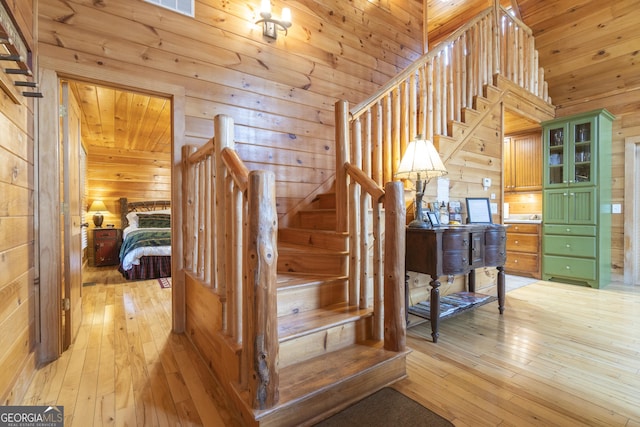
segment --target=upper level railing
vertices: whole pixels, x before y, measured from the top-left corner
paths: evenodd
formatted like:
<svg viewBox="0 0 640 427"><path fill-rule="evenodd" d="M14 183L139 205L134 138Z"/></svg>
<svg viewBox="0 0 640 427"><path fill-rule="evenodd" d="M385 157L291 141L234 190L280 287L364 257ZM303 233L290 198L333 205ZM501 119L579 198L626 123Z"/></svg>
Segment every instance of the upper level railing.
<svg viewBox="0 0 640 427"><path fill-rule="evenodd" d="M372 209L374 220L378 214L374 196L372 201L361 188L366 177L379 186L394 180L393 174L409 141L419 134L433 141L435 135L447 135L449 121L460 121L463 109L473 107L474 97L483 95L484 85L493 83L494 75L500 74L536 96L550 102L542 68L538 67L538 58L531 30L502 8L489 8L459 29L386 84L376 93L351 109L346 101L338 101L335 108L336 120L336 186L337 230L349 232L351 249L350 283L360 284L351 289L352 297L366 300L367 295L362 293L369 278L381 273L375 270L377 262L372 265L358 254L365 252L371 243L367 222L361 219ZM378 235L386 234L386 239L397 237L389 235L389 230L379 230Z"/></svg>
<svg viewBox="0 0 640 427"><path fill-rule="evenodd" d="M544 80L544 71L538 64L538 57L531 30L523 23L511 15L503 8L488 8L444 40L385 85L376 93L349 110L348 105L336 104L337 171L347 162L361 169L379 185L392 180L394 171L409 141L419 134L431 140L437 135L447 135L449 121L460 121L463 109L472 107L474 97L482 95L484 85L493 82L493 75L500 74L537 96L550 103L547 86ZM336 192L338 206L344 203L346 208L346 175L338 171ZM347 231L347 214L337 216L339 230ZM354 162L353 145L359 145L363 151L358 156L361 162Z"/></svg>

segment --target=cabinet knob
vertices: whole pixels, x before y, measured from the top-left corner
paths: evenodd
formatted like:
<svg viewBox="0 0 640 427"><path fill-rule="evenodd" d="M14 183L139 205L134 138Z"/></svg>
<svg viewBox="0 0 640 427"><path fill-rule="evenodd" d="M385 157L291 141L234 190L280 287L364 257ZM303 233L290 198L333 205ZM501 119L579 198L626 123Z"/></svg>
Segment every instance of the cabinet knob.
<svg viewBox="0 0 640 427"><path fill-rule="evenodd" d="M569 248L572 246L570 244L566 244L566 247Z"/></svg>
<svg viewBox="0 0 640 427"><path fill-rule="evenodd" d="M517 265L518 261L517 259L513 261L515 262L513 263L516 263Z"/></svg>
<svg viewBox="0 0 640 427"><path fill-rule="evenodd" d="M575 196L575 193L571 193L568 195L572 196Z"/></svg>
<svg viewBox="0 0 640 427"><path fill-rule="evenodd" d="M463 263L466 263L468 261L467 258L462 258Z"/></svg>
<svg viewBox="0 0 640 427"><path fill-rule="evenodd" d="M519 244L519 241L517 240L516 239L515 244Z"/></svg>
<svg viewBox="0 0 640 427"><path fill-rule="evenodd" d="M567 265L566 268L568 270L572 269L571 268L571 267Z"/></svg>
<svg viewBox="0 0 640 427"><path fill-rule="evenodd" d="M572 229L568 228L567 227L566 232L570 232L571 230Z"/></svg>

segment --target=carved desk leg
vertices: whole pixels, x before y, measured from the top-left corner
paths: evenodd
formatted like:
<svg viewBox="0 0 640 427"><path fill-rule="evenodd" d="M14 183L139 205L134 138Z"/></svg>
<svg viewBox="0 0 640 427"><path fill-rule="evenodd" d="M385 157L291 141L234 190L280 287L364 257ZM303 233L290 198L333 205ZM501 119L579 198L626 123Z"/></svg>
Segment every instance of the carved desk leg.
<svg viewBox="0 0 640 427"><path fill-rule="evenodd" d="M431 325L433 342L436 343L438 339L439 335L440 300L440 293L439 288L441 284L440 283L437 276L433 277L430 283L431 288L430 295L430 321Z"/></svg>
<svg viewBox="0 0 640 427"><path fill-rule="evenodd" d="M409 276L406 271L405 274L405 316L406 324L408 327L409 323Z"/></svg>
<svg viewBox="0 0 640 427"><path fill-rule="evenodd" d="M505 274L503 266L497 267L498 273L497 284L497 288L499 307L499 314L503 314L504 310L505 296Z"/></svg>

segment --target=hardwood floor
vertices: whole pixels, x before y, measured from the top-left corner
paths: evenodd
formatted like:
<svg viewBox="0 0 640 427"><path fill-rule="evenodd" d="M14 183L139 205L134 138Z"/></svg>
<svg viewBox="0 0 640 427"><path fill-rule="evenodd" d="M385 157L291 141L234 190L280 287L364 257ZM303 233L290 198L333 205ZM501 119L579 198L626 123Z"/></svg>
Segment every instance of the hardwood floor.
<svg viewBox="0 0 640 427"><path fill-rule="evenodd" d="M428 324L419 325L408 329L407 343L414 350L408 357L408 378L393 386L453 422L457 426L516 426L539 425L640 426L640 287L611 286L604 291L544 281L511 290L507 296L505 315L498 316L496 302L441 322L439 344L432 344ZM51 404L64 405L67 426L135 425L140 426L180 425L241 426L240 422L224 403L218 385L184 336L171 334L171 289L160 289L157 281L124 282L116 275L103 270L85 277L85 281L95 281L97 285L84 287L84 315L80 334L70 350L59 359L37 371L23 404L38 405Z"/></svg>
<svg viewBox="0 0 640 427"><path fill-rule="evenodd" d="M234 416L217 397L220 393L218 386L204 363L193 350L186 336L171 333L171 289L161 289L157 280L125 282L115 268L95 268L83 273L83 281L97 284L83 287L83 317L80 331L74 344L56 361L40 369L29 387L24 403L28 405L63 405L65 412L65 426L214 426L239 425Z"/></svg>
<svg viewBox="0 0 640 427"><path fill-rule="evenodd" d="M508 292L504 316L499 317L495 303L441 322L439 344L430 343L430 328L425 324L408 329L407 344L414 350L408 359L408 377L394 387L450 420L457 426L577 426L640 426L640 286L613 285L604 290L540 281Z"/></svg>

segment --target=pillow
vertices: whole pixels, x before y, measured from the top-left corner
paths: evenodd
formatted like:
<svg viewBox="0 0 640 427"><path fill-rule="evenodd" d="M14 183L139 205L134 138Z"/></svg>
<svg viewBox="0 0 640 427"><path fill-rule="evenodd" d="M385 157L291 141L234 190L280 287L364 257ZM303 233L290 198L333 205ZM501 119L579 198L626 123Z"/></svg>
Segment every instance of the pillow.
<svg viewBox="0 0 640 427"><path fill-rule="evenodd" d="M171 218L170 214L142 214L138 213L138 228L171 228Z"/></svg>
<svg viewBox="0 0 640 427"><path fill-rule="evenodd" d="M141 215L148 214L169 214L171 213L171 209L165 209L161 210L152 211L144 212L136 212L138 211L129 212L126 216L129 226L136 228L139 227L138 222L138 215L143 214Z"/></svg>

